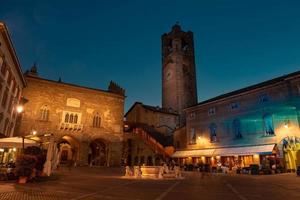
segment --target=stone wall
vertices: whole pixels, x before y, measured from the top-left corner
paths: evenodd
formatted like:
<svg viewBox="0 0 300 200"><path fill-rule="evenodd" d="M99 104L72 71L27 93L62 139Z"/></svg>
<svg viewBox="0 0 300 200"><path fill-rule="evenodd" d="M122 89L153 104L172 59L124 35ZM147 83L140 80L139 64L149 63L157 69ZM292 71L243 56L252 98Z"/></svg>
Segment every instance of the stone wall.
<svg viewBox="0 0 300 200"><path fill-rule="evenodd" d="M29 101L25 106L24 113L22 117L21 129L19 134L24 135L29 135L36 131L38 135L53 134L57 141L66 141L73 144L78 150L77 160L79 164L87 164L90 145L93 141L98 140L104 141L108 148L108 160L107 165L120 165L121 157L120 149L122 148L123 134L124 96L100 90L83 87L65 83L58 81L45 80L36 76L27 75L26 79L28 83L28 87L24 89L23 95ZM76 114L76 123L66 123L66 114L73 115L74 119ZM98 117L96 124L95 117Z"/></svg>

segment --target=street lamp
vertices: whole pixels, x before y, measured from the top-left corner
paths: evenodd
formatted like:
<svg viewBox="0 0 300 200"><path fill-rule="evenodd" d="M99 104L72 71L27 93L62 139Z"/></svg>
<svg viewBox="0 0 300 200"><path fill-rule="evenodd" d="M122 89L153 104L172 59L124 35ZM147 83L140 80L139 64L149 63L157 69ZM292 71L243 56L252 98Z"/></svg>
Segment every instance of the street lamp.
<svg viewBox="0 0 300 200"><path fill-rule="evenodd" d="M23 112L24 111L24 107L21 105L17 105L16 108L17 113L19 113L19 114Z"/></svg>

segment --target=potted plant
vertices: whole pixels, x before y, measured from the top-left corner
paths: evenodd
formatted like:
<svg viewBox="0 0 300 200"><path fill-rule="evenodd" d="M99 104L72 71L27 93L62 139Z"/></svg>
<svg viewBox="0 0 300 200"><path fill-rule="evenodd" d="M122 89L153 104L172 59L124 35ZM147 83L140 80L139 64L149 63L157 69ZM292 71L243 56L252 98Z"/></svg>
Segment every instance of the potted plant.
<svg viewBox="0 0 300 200"><path fill-rule="evenodd" d="M36 157L31 155L25 155L25 154L17 157L16 164L16 173L19 178L19 183L26 183L27 181L31 176L35 168L37 161Z"/></svg>

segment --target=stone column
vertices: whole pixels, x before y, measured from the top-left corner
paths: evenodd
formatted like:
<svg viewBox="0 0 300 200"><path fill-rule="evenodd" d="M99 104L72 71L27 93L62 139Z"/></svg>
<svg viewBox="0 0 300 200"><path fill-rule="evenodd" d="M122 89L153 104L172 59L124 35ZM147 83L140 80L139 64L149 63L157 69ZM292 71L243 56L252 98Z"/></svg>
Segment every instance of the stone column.
<svg viewBox="0 0 300 200"><path fill-rule="evenodd" d="M82 141L80 144L79 153L78 151L79 155L79 160L77 164L81 166L89 165L88 164L88 158L89 148L90 148L89 146L89 142L87 141Z"/></svg>
<svg viewBox="0 0 300 200"><path fill-rule="evenodd" d="M111 167L112 166L119 166L121 165L122 149L122 142L112 142L110 145L110 150L109 155L110 159L108 161Z"/></svg>

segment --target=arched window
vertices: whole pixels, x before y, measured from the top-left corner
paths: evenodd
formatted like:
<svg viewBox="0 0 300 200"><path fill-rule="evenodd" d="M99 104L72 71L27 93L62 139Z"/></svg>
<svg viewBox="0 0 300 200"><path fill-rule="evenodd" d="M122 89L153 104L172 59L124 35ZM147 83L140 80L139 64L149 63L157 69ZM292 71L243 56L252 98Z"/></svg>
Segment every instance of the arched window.
<svg viewBox="0 0 300 200"><path fill-rule="evenodd" d="M210 138L211 142L217 142L217 127L215 123L212 123L209 128L210 128Z"/></svg>
<svg viewBox="0 0 300 200"><path fill-rule="evenodd" d="M65 123L68 123L69 121L69 116L68 112L65 116Z"/></svg>
<svg viewBox="0 0 300 200"><path fill-rule="evenodd" d="M93 119L93 127L98 127L98 129L101 125L101 118L97 112Z"/></svg>
<svg viewBox="0 0 300 200"><path fill-rule="evenodd" d="M274 129L272 115L270 114L265 114L263 118L264 124L265 134L268 135L274 135Z"/></svg>
<svg viewBox="0 0 300 200"><path fill-rule="evenodd" d="M73 120L76 125L78 121L78 115L76 113L74 116L74 120Z"/></svg>
<svg viewBox="0 0 300 200"><path fill-rule="evenodd" d="M234 119L232 124L233 132L234 134L237 139L241 139L242 137L241 128L241 124L239 119Z"/></svg>
<svg viewBox="0 0 300 200"><path fill-rule="evenodd" d="M70 114L69 123L73 123L74 118L73 114Z"/></svg>
<svg viewBox="0 0 300 200"><path fill-rule="evenodd" d="M43 105L40 110L40 120L47 121L49 120L49 109L47 105Z"/></svg>

